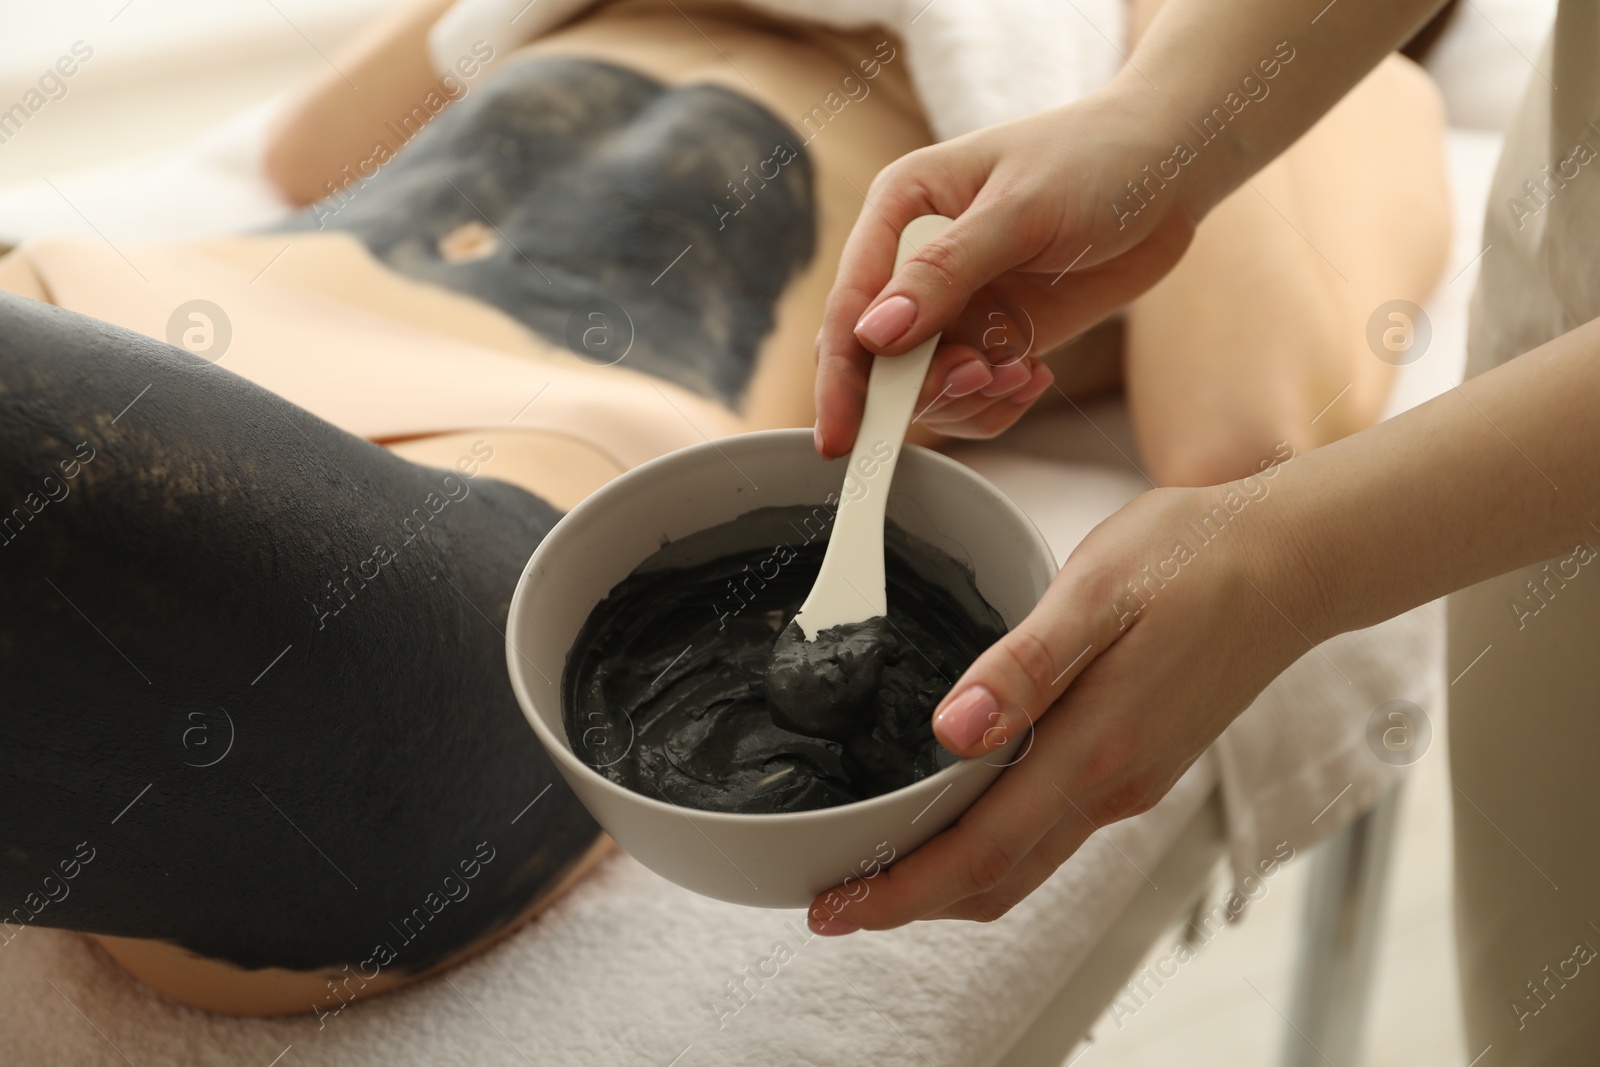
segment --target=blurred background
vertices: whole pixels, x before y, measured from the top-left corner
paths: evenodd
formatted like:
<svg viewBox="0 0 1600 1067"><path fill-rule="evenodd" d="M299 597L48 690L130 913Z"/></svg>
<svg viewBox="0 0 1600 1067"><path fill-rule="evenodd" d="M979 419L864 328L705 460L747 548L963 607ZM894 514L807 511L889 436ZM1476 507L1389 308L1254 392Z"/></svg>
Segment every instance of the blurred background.
<svg viewBox="0 0 1600 1067"><path fill-rule="evenodd" d="M6 45L0 49L0 108L10 108L76 40L93 49L93 56L67 81L67 95L46 105L0 151L0 182L6 183L142 155L152 155L185 144L217 123L264 102L313 73L360 27L395 4L386 0L35 0L11 0L0 15Z"/></svg>

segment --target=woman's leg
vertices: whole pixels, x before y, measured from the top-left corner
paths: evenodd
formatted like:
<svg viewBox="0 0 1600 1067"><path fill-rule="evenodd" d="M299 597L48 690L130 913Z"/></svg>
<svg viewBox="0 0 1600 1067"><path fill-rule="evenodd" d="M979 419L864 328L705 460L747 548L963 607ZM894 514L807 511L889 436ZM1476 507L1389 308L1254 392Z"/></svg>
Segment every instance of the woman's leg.
<svg viewBox="0 0 1600 1067"><path fill-rule="evenodd" d="M598 829L558 776L514 701L505 672L502 634L510 596L524 562L559 515L546 502L495 478L492 448L467 448L455 470L423 468L342 432L224 370L150 339L44 304L0 293L0 651L5 745L0 750L0 899L8 904L0 937L34 924L166 943L237 968L337 974L322 1010L431 967L504 926L561 879L597 840ZM313 997L254 1010L312 1010Z"/></svg>
<svg viewBox="0 0 1600 1067"><path fill-rule="evenodd" d="M1153 477L1162 484L1211 484L1255 472L1281 441L1300 451L1334 440L1377 420L1385 403L1394 368L1374 356L1365 339L1367 320L1379 305L1395 299L1423 302L1440 276L1449 245L1449 213L1443 149L1444 116L1437 91L1421 68L1395 55L1386 61L1278 160L1221 203L1199 228L1194 243L1175 271L1129 309L1125 377L1139 443ZM1255 74L1246 111L1276 107L1272 81ZM1136 28L1148 21L1160 0L1136 2ZM1296 77L1293 60L1279 64L1278 81Z"/></svg>

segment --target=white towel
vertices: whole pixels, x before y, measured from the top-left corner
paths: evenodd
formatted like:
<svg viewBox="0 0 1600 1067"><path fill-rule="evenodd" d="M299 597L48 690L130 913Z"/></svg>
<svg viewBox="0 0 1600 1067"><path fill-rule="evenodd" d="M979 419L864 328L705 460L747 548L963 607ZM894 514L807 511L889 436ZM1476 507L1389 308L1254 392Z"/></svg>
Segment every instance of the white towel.
<svg viewBox="0 0 1600 1067"><path fill-rule="evenodd" d="M1117 0L824 0L745 0L748 6L781 17L846 29L882 24L903 41L910 76L936 136L943 140L989 125L1071 102L1108 82L1122 63L1126 29L1125 4ZM492 46L497 60L593 4L592 0L460 0L432 27L428 47L436 71L447 72L481 40Z"/></svg>
<svg viewBox="0 0 1600 1067"><path fill-rule="evenodd" d="M661 879L624 854L613 856L542 916L492 949L443 976L347 1008L333 1018L228 1018L179 1007L132 980L85 937L30 927L0 947L0 1063L8 1067L145 1067L529 1067L790 1067L869 1064L882 1067L983 1067L994 1063L1096 946L1214 789L1214 763L1204 757L1155 810L1097 834L1037 892L996 924L938 922L838 939L806 936L803 912L750 909L701 897Z"/></svg>

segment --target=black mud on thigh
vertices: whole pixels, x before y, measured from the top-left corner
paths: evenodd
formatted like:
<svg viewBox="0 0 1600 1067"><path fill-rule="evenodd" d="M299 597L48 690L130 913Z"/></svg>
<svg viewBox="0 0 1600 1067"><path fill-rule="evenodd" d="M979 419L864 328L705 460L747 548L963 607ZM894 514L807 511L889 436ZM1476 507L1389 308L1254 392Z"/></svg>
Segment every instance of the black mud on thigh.
<svg viewBox="0 0 1600 1067"><path fill-rule="evenodd" d="M624 68L576 58L538 57L507 67L445 110L390 159L386 148L361 161L345 183L290 224L290 228L348 230L394 270L492 304L548 340L603 364L615 360L736 406L751 377L758 346L773 326L775 305L787 282L814 254L815 220L812 166L790 127L757 103L717 86L670 87ZM389 136L398 141L408 132L391 123Z"/></svg>
<svg viewBox="0 0 1600 1067"><path fill-rule="evenodd" d="M529 555L559 515L541 500L494 478L492 448L474 448L453 472L407 463L188 353L58 308L0 294L0 873L1 941L34 924L159 940L246 967L420 970L507 920L569 869L599 831L559 777L516 704L507 677L502 634L512 589Z"/></svg>

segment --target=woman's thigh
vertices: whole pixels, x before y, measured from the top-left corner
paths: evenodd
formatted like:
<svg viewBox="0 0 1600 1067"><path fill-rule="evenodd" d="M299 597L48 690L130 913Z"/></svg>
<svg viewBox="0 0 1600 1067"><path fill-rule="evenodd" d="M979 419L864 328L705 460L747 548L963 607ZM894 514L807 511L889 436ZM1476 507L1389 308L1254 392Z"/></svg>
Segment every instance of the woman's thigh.
<svg viewBox="0 0 1600 1067"><path fill-rule="evenodd" d="M0 898L17 903L5 932L34 923L165 945L233 969L236 976L311 974L313 995L274 1010L311 1010L325 974L357 974L345 997L426 971L498 931L559 884L596 842L599 830L563 783L517 707L504 671L503 627L510 595L527 557L560 514L550 504L497 478L492 449L468 441L447 468L417 466L340 430L228 372L155 341L36 301L0 295L0 586L0 674L8 686L0 717L8 741L0 752Z"/></svg>
<svg viewBox="0 0 1600 1067"><path fill-rule="evenodd" d="M1222 202L1200 226L1191 249L1171 274L1130 308L1127 378L1142 447L1159 481L1204 485L1251 473L1284 441L1300 452L1376 422L1388 395L1394 368L1373 353L1366 339L1368 318L1386 301L1425 301L1442 269L1449 242L1448 193L1444 168L1442 106L1428 76L1409 61L1393 55L1283 155ZM1278 105L1275 84L1294 77L1294 62L1276 60L1276 82L1254 73L1238 121Z"/></svg>

